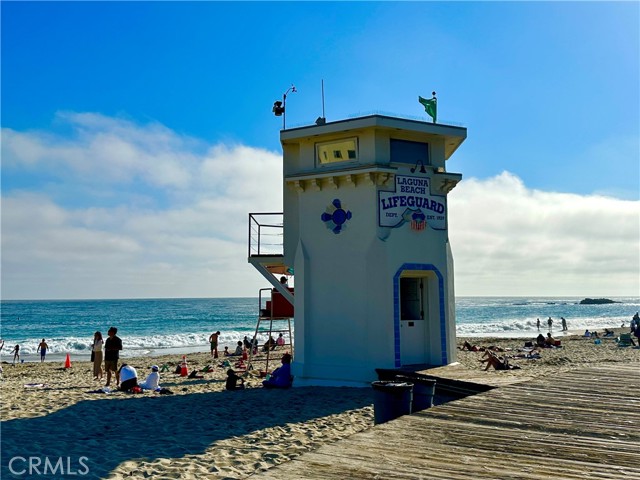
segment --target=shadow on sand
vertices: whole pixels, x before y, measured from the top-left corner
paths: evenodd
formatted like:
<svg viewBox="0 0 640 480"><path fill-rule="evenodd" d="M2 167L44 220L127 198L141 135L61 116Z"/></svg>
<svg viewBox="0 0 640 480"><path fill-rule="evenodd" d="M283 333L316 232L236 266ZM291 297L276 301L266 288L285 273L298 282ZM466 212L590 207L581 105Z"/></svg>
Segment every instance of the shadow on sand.
<svg viewBox="0 0 640 480"><path fill-rule="evenodd" d="M183 395L162 395L126 396L122 398L108 398L81 402L43 417L10 420L2 423L1 440L2 455L1 478L103 478L124 461L142 458L152 460L160 458L174 458L192 454L200 454L217 441L288 423L297 423L366 406L372 404L372 392L368 389L338 388L296 388L287 390L252 389L236 392L218 392ZM60 468L54 476L41 474L36 476L12 474L8 463L15 457L38 457L44 462L46 456L53 465L63 456L65 475L60 475ZM29 466L24 460L14 460L12 466L13 472L20 472ZM67 474L67 456L70 460L72 475ZM84 464L79 464L80 457L86 457ZM313 408L309 408L309 399L313 399Z"/></svg>

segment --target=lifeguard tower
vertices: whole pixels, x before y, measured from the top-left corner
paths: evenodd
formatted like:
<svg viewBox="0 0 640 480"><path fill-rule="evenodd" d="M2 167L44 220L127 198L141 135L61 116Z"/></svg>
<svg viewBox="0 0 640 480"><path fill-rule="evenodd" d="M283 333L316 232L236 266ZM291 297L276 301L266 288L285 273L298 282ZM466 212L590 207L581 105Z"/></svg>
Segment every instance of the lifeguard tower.
<svg viewBox="0 0 640 480"><path fill-rule="evenodd" d="M303 127L282 130L284 213L250 214L249 261L273 284L271 305L279 304L280 311L294 316L294 339L295 351L292 367L296 385L361 385L377 378L375 368L448 365L456 360L454 270L447 225L447 195L461 179L461 174L447 172L445 163L466 138L466 128L379 115L373 115ZM295 274L295 290L278 283L281 273ZM294 310L282 308L282 301L290 302Z"/></svg>

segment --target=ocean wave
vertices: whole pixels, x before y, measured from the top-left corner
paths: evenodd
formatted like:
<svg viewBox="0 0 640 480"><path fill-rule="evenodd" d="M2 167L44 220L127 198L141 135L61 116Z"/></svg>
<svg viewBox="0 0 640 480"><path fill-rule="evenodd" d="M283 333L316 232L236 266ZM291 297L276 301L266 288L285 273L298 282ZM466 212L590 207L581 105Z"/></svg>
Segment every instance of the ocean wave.
<svg viewBox="0 0 640 480"><path fill-rule="evenodd" d="M123 356L144 355L150 351L170 349L206 347L210 344L208 340L211 333L200 332L198 333L189 333L165 335L139 336L120 336L123 343ZM65 337L63 338L49 338L45 339L49 348L47 352L52 354L67 353L83 354L90 355L92 338ZM38 354L38 346L43 338L27 338L16 341L7 341L2 353L6 356L11 352L15 344L19 344L21 355L33 355ZM245 330L233 330L222 332L219 338L220 351L227 345L230 349L234 349L237 342L243 340L245 336L252 338L256 330L249 332ZM259 333L257 337L259 344L264 344L268 338L268 333ZM279 336L275 332L274 337Z"/></svg>
<svg viewBox="0 0 640 480"><path fill-rule="evenodd" d="M539 331L537 327L537 319L530 318L523 320L505 320L492 322L478 323L457 324L456 329L457 335L462 337L473 336L485 336L495 333L510 334L530 334L535 336L540 332L545 334L549 331L545 319L541 319L541 327ZM587 329L597 331L606 328L620 328L623 323L628 326L629 324L627 317L608 317L604 318L573 318L567 321L568 330L573 331L582 331ZM556 318L554 321L552 331L557 332L561 331L561 320Z"/></svg>

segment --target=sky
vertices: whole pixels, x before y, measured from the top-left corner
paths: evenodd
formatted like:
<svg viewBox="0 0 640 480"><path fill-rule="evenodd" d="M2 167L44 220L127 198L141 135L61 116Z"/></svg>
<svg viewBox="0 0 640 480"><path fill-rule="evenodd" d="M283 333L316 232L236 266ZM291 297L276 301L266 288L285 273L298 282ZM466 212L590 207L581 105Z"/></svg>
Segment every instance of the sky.
<svg viewBox="0 0 640 480"><path fill-rule="evenodd" d="M270 108L292 84L298 91L287 96L287 128L312 124L322 113L321 85L324 81L325 115L328 121L376 113L430 121L416 97L438 92L438 122L467 127L467 139L447 163L447 171L462 173L463 179L449 195L449 234L455 260L456 296L640 296L640 4L636 2L135 2L1 2L2 245L1 299L68 299L190 297L253 297L267 283L247 261L248 212L282 211L282 152L279 140L282 118L274 117Z"/></svg>

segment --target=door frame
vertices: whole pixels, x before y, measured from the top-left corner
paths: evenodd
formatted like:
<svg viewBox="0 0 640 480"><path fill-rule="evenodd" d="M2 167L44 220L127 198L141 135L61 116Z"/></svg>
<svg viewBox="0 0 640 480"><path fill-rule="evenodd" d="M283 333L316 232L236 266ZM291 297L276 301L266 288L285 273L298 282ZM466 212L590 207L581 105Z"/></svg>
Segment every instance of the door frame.
<svg viewBox="0 0 640 480"><path fill-rule="evenodd" d="M400 317L400 279L403 272L408 271L414 271L434 272L438 281L438 299L439 303L438 307L439 317L441 351L442 353L442 364L447 366L448 362L447 339L444 294L444 278L440 271L432 264L404 263L396 272L393 278L394 312L394 360L395 368L401 367Z"/></svg>

